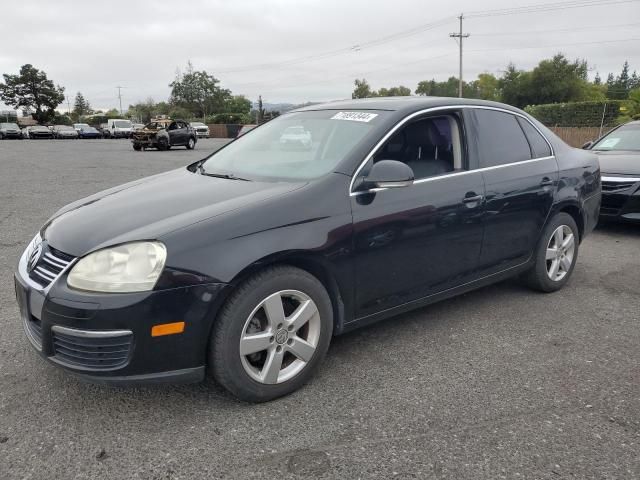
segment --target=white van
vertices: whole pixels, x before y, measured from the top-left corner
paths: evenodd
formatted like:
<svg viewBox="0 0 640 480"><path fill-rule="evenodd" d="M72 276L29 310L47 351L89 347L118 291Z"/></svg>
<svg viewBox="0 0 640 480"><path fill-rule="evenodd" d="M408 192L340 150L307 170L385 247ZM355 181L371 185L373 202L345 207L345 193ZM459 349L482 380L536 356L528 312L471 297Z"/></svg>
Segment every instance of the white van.
<svg viewBox="0 0 640 480"><path fill-rule="evenodd" d="M108 137L113 138L130 138L132 131L132 122L128 120L122 119L108 119L107 123L103 133Z"/></svg>

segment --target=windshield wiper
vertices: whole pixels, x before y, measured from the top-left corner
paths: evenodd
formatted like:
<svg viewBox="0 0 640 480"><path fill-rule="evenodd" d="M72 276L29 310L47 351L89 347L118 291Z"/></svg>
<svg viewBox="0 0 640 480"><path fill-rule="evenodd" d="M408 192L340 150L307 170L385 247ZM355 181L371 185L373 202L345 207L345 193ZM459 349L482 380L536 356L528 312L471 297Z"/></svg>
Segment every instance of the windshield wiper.
<svg viewBox="0 0 640 480"><path fill-rule="evenodd" d="M251 181L248 179L244 178L233 175L235 174L230 174L216 173L206 172L202 164L199 164L197 167L198 172L202 175L218 178L221 178L230 180Z"/></svg>

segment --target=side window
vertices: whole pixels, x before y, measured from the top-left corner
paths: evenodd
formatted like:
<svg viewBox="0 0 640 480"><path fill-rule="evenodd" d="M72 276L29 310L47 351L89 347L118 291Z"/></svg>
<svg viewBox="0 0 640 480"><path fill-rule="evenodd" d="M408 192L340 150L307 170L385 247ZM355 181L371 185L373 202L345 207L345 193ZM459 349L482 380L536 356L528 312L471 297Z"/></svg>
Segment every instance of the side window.
<svg viewBox="0 0 640 480"><path fill-rule="evenodd" d="M458 123L452 114L443 116L423 118L406 124L391 137L387 141L374 155L374 163L381 160L396 160L405 163L412 168L416 180L444 174L462 168L461 144Z"/></svg>
<svg viewBox="0 0 640 480"><path fill-rule="evenodd" d="M477 137L479 153L480 168L502 165L531 159L531 151L527 140L519 124L515 115L498 111L481 109L475 109L475 114L477 121Z"/></svg>
<svg viewBox="0 0 640 480"><path fill-rule="evenodd" d="M541 158L551 156L551 150L547 142L541 134L533 127L529 121L518 117L517 119L527 138L531 147L532 157L535 158Z"/></svg>

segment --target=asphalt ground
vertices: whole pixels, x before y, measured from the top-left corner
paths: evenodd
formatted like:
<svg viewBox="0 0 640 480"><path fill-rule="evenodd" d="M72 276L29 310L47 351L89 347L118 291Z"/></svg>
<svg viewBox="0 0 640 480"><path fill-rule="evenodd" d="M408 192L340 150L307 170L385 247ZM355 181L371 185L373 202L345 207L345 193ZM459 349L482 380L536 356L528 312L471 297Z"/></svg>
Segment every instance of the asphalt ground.
<svg viewBox="0 0 640 480"><path fill-rule="evenodd" d="M509 479L640 478L640 226L616 225L600 227L583 242L573 277L565 289L555 294L537 294L511 280L335 338L324 364L312 382L291 396L256 406L239 402L210 380L196 385L119 388L86 384L41 360L24 336L14 296L12 272L20 254L42 223L63 204L108 187L187 164L216 149L221 141L204 139L193 152L184 150L134 152L125 140L33 141L0 141L0 479L163 479L330 478Z"/></svg>

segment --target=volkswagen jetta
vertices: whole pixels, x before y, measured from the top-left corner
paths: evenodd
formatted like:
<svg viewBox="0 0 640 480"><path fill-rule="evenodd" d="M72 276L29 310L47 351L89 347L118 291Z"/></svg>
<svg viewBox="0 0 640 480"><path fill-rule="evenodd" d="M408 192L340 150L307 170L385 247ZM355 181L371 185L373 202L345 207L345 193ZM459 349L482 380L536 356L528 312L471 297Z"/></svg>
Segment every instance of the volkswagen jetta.
<svg viewBox="0 0 640 480"><path fill-rule="evenodd" d="M288 113L255 129L206 158L191 165L103 191L62 208L45 223L22 255L14 278L26 336L43 357L69 371L98 382L198 381L207 371L236 396L249 401L264 401L292 392L308 380L323 358L334 335L519 274L539 291L552 292L565 286L576 264L580 243L596 224L600 205L600 170L595 154L571 148L521 110L497 103L445 98L381 98L317 105ZM310 147L302 149L285 148L280 140L291 129L309 131Z"/></svg>

